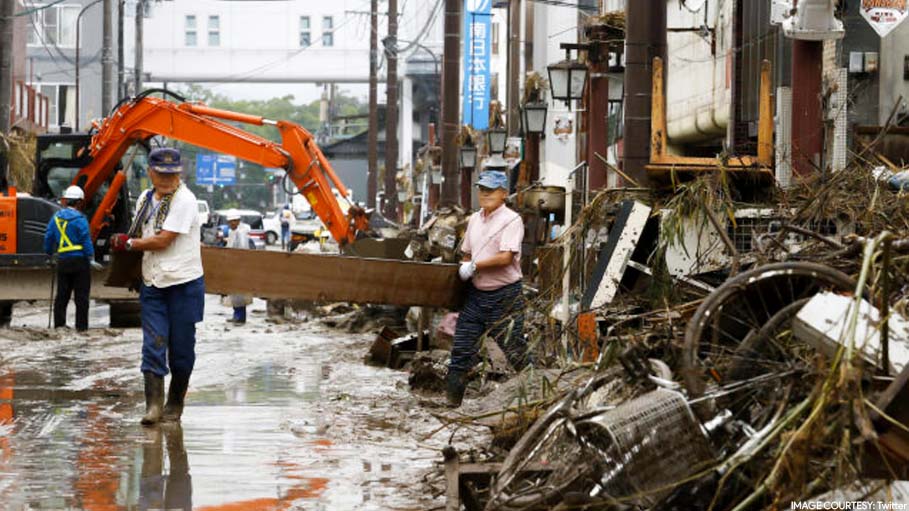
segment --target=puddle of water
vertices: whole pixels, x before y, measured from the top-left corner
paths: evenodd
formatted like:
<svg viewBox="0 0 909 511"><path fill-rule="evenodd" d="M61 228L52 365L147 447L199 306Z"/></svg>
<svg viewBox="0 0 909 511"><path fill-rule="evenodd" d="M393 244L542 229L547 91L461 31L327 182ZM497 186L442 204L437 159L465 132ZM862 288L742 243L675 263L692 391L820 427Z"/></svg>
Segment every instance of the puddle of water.
<svg viewBox="0 0 909 511"><path fill-rule="evenodd" d="M203 509L211 511L305 509L425 509L441 502L421 493L418 481L438 460L443 437L425 441L418 439L439 424L417 405L407 389L404 374L365 366L359 362L367 339L316 330L303 331L251 321L245 329L223 329L216 314L217 325L203 324L197 347L198 359L182 424L145 429L136 424L142 410L141 380L137 367L138 331L125 331L121 336L98 338L87 350L78 340L54 338L22 345L0 338L0 351L9 363L0 363L0 500L11 509Z"/></svg>

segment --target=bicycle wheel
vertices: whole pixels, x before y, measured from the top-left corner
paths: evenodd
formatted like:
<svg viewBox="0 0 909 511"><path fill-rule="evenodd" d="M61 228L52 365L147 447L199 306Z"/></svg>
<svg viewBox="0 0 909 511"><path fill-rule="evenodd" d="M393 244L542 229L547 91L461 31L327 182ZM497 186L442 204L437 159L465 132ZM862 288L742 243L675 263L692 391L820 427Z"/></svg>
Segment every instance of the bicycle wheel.
<svg viewBox="0 0 909 511"><path fill-rule="evenodd" d="M826 266L808 262L787 262L763 266L741 274L720 286L703 302L689 323L686 331L682 363L683 382L693 400L718 387L744 389L726 394L718 403L757 427L763 422L757 416L767 417L765 408L774 406L784 394L780 391L793 379L798 379L810 366L807 361L814 355L813 350L794 339L789 329L790 322L808 299L821 291L850 292L855 289L855 282L842 272Z"/></svg>

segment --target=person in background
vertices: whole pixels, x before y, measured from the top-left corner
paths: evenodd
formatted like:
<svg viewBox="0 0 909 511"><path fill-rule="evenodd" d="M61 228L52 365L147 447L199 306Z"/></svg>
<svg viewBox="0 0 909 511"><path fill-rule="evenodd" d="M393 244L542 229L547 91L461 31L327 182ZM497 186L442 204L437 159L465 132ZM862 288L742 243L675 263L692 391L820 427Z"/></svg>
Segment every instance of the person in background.
<svg viewBox="0 0 909 511"><path fill-rule="evenodd" d="M290 234L291 228L295 219L289 204L285 204L280 214L281 230L281 236L282 250L289 250L290 246Z"/></svg>
<svg viewBox="0 0 909 511"><path fill-rule="evenodd" d="M75 326L77 331L85 331L88 327L88 311L90 299L91 275L91 268L101 269L101 265L94 261L94 249L88 222L81 210L84 200L84 191L79 187L74 185L68 187L64 192L60 202L63 208L56 212L46 226L44 244L45 253L56 257L56 268L57 290L53 306L54 316L54 328L66 327L66 312L70 299L70 295L74 295L76 310Z"/></svg>
<svg viewBox="0 0 909 511"><path fill-rule="evenodd" d="M529 364L526 343L523 336L524 304L520 260L524 229L520 215L506 206L505 201L508 194L508 177L502 171L483 171L477 183L480 209L470 217L461 249L464 255L459 271L460 278L468 283L466 300L457 320L447 379L447 397L449 406L460 407L465 391L467 374L476 364L481 340L486 333L501 346L512 366L519 371Z"/></svg>
<svg viewBox="0 0 909 511"><path fill-rule="evenodd" d="M142 283L140 297L143 338L141 370L144 376L146 411L140 422L147 426L163 421L180 422L190 378L195 362L196 324L203 320L205 292L201 253L200 224L196 197L181 180L182 165L179 151L172 148L156 148L149 153L149 174L153 187L143 192L136 204L136 214L128 234L115 234L110 240L112 252L142 251ZM166 401L164 405L164 377L170 371L172 375Z"/></svg>
<svg viewBox="0 0 909 511"><path fill-rule="evenodd" d="M246 249L250 248L250 241L249 237L250 225L242 222L242 218L238 211L229 211L226 217L228 224L229 230L226 247L233 249ZM251 297L244 295L230 295L229 298L233 311L233 317L227 321L236 325L243 325L246 321L246 306L252 303Z"/></svg>

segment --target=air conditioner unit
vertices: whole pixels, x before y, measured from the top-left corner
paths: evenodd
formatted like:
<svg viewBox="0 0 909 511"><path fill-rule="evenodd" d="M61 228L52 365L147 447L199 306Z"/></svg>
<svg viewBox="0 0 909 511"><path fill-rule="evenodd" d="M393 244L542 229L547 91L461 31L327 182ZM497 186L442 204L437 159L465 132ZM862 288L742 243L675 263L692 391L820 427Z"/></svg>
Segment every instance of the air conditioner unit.
<svg viewBox="0 0 909 511"><path fill-rule="evenodd" d="M844 36L845 32L842 22L835 17L835 8L833 0L799 0L795 14L787 19L782 24L784 34L791 39L819 41L834 39L840 39Z"/></svg>

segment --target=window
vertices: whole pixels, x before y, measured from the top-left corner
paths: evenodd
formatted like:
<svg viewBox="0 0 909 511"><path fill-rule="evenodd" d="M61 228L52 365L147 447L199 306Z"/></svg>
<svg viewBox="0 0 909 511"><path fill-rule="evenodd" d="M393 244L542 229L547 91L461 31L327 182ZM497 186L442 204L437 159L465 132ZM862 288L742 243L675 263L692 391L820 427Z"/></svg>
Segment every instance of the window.
<svg viewBox="0 0 909 511"><path fill-rule="evenodd" d="M310 18L307 16L301 16L299 20L299 43L300 47L307 47L311 45L311 31Z"/></svg>
<svg viewBox="0 0 909 511"><path fill-rule="evenodd" d="M65 84L45 84L37 83L32 85L43 95L48 98L48 122L51 127L55 127L63 125L73 126L75 118L75 90L74 86Z"/></svg>
<svg viewBox="0 0 909 511"><path fill-rule="evenodd" d="M48 119L50 125L59 125L58 114L58 85L40 85L39 91L43 95L48 98Z"/></svg>
<svg viewBox="0 0 909 511"><path fill-rule="evenodd" d="M220 46L220 19L218 15L213 15L208 17L208 45L212 47L216 47Z"/></svg>
<svg viewBox="0 0 909 511"><path fill-rule="evenodd" d="M322 24L322 45L325 47L329 47L333 46L333 18L330 16L324 16Z"/></svg>
<svg viewBox="0 0 909 511"><path fill-rule="evenodd" d="M35 46L44 44L65 47L75 47L76 22L80 6L76 5L53 5L33 12L28 19L32 29L28 31L27 44ZM31 9L39 8L43 4L31 3L26 5Z"/></svg>
<svg viewBox="0 0 909 511"><path fill-rule="evenodd" d="M197 46L197 21L195 15L187 15L185 18L185 46Z"/></svg>

